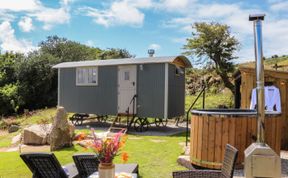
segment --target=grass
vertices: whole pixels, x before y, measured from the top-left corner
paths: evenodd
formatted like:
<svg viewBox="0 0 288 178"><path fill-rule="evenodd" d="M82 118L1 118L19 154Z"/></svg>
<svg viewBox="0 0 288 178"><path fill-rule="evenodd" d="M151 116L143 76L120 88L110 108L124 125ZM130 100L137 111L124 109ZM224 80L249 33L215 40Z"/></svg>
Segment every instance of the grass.
<svg viewBox="0 0 288 178"><path fill-rule="evenodd" d="M233 97L232 93L229 91L225 90L223 93L215 94L207 93L205 99L205 108L209 109L210 108L216 108L220 105L224 105L228 107L232 107L233 100L232 102ZM185 110L186 112L196 98L198 94L196 95L194 95L186 96ZM202 94L195 104L193 108L195 109L199 109L202 108Z"/></svg>
<svg viewBox="0 0 288 178"><path fill-rule="evenodd" d="M53 117L55 116L56 112L56 108L47 108L49 109L45 109L37 110L36 113L31 116L28 116L22 115L16 119L21 122L21 126L25 126L33 124L36 124L42 121L44 121L51 122Z"/></svg>
<svg viewBox="0 0 288 178"><path fill-rule="evenodd" d="M179 143L185 143L185 138L184 134L173 136L141 136L129 135L125 149L129 155L129 163L138 163L139 167L140 177L149 178L163 178L172 177L171 173L176 170L182 170L186 168L178 165L176 161L178 156L183 153L183 148ZM31 173L20 158L18 152L0 152L0 178L27 177L31 177ZM35 123L51 121L56 112L56 108L50 108L48 109L38 110L33 115L29 116L22 115L17 117L16 119L20 124L22 128L28 125L35 124ZM214 108L220 105L224 105L229 106L232 102L232 93L225 91L223 93L217 94L206 94L205 107L208 108ZM72 155L79 152L84 152L86 151L78 145L63 150L54 152L62 165L72 162ZM0 136L0 147L9 147L11 143L11 139L21 131L11 134ZM186 96L186 111L195 99L196 96ZM195 104L194 108L202 108L202 98L199 98L198 102ZM119 156L115 158L115 163L122 163ZM87 133L87 128L82 130L76 130L76 133L83 132Z"/></svg>
<svg viewBox="0 0 288 178"><path fill-rule="evenodd" d="M182 154L183 150L179 143L185 141L185 137L184 134L173 136L139 136L129 135L126 145L124 149L129 155L128 163L138 163L139 167L140 177L155 178L163 178L172 177L171 173L176 170L184 170L184 168L178 165L176 161L178 156ZM0 177L6 178L21 177L31 177L31 173L23 162L20 158L18 152L2 152L0 155ZM76 146L58 151L54 152L56 156L62 165L72 162L72 154L79 152L84 152L85 150L79 146ZM114 161L116 163L122 163L120 156L119 155Z"/></svg>
<svg viewBox="0 0 288 178"><path fill-rule="evenodd" d="M288 66L288 56L281 56L283 57L273 58L269 58L265 60L264 61L264 65L265 69L270 69L274 70L273 66L276 64L279 66L283 66L277 70L283 71L287 70ZM255 62L250 62L246 63L240 64L240 66L253 67L254 69L255 65Z"/></svg>
<svg viewBox="0 0 288 178"><path fill-rule="evenodd" d="M11 146L11 142L13 137L17 135L19 132L14 132L14 133L2 135L0 137L0 148L7 147ZM1 178L1 175L0 177Z"/></svg>

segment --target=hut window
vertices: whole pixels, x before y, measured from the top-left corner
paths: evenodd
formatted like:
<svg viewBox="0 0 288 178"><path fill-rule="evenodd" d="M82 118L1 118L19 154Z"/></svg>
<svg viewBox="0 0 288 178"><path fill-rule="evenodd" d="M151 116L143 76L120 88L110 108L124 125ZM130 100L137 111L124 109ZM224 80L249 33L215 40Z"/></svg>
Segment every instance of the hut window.
<svg viewBox="0 0 288 178"><path fill-rule="evenodd" d="M175 73L177 76L182 75L184 74L184 70L180 67L176 66L175 71Z"/></svg>
<svg viewBox="0 0 288 178"><path fill-rule="evenodd" d="M97 85L98 83L98 71L97 67L84 67L80 68L76 68L76 85L89 86Z"/></svg>

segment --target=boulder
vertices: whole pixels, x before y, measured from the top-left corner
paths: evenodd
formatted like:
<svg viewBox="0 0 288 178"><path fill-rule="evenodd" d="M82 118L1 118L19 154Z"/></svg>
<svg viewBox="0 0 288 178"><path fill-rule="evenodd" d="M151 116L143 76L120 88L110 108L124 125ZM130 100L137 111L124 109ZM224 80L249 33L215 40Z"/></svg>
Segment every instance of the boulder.
<svg viewBox="0 0 288 178"><path fill-rule="evenodd" d="M51 128L51 124L34 124L29 127L25 128L23 132L23 143L29 145L42 145L49 144L49 135Z"/></svg>
<svg viewBox="0 0 288 178"><path fill-rule="evenodd" d="M185 167L191 170L195 169L194 168L192 165L190 160L190 156L182 155L180 156L179 156L177 160L178 164L180 164L180 165Z"/></svg>
<svg viewBox="0 0 288 178"><path fill-rule="evenodd" d="M11 125L8 130L9 133L15 132L19 130L20 128L20 126L16 125Z"/></svg>
<svg viewBox="0 0 288 178"><path fill-rule="evenodd" d="M53 151L58 150L64 147L67 147L72 146L72 139L74 132L74 127L72 123L67 121L67 114L64 108L65 107L58 107L57 110L56 115L54 118L50 135L50 150Z"/></svg>
<svg viewBox="0 0 288 178"><path fill-rule="evenodd" d="M11 143L13 145L15 145L21 142L21 133L19 133L19 134L13 137Z"/></svg>

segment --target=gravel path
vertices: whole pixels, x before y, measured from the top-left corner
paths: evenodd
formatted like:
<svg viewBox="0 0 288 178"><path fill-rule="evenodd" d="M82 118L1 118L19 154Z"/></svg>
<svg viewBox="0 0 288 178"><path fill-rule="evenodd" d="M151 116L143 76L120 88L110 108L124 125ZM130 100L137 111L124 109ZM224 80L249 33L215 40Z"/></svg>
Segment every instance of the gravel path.
<svg viewBox="0 0 288 178"><path fill-rule="evenodd" d="M133 126L129 132L129 134L137 135L150 136L168 136L177 134L182 133L186 130L186 126L185 123L179 123L179 126L175 126L175 124L174 120L170 120L165 128L164 126L156 127L154 124L150 125L148 131L142 132L135 132ZM111 124L110 122L101 123L92 121L89 121L84 123L80 126L76 126L76 129L88 129L93 128L96 130L98 130L107 131ZM123 127L127 126L125 125L121 126Z"/></svg>

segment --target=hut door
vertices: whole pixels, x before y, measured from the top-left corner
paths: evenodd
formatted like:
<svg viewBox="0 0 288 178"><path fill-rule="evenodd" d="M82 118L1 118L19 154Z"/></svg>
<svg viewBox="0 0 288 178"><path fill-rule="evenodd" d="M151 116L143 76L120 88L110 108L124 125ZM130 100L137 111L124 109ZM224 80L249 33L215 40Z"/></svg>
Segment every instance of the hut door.
<svg viewBox="0 0 288 178"><path fill-rule="evenodd" d="M126 113L126 112L129 106L129 114L132 114L133 112L133 103L130 103L133 97L136 93L136 91L137 67L136 65L128 65L124 66L118 66L118 113ZM134 114L136 114L136 100L135 98L134 107Z"/></svg>

